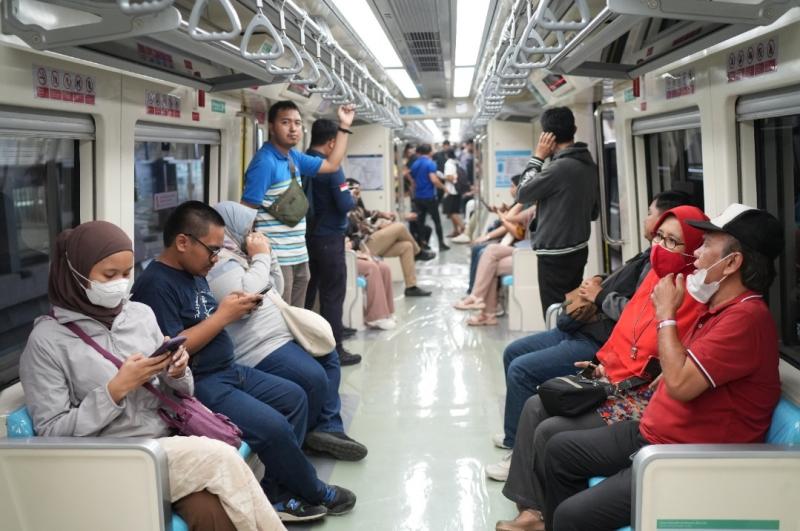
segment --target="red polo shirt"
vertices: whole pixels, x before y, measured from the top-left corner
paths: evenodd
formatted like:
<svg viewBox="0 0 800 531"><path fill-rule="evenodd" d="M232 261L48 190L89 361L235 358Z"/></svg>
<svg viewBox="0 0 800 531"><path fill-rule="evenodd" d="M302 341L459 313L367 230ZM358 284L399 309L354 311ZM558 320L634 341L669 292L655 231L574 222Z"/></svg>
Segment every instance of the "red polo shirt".
<svg viewBox="0 0 800 531"><path fill-rule="evenodd" d="M640 425L640 433L650 442L656 444L683 443L744 443L763 442L780 395L780 383L778 369L778 344L776 328L768 308L759 294L749 291L727 303L702 314L682 340L690 360L695 363L710 384L710 388L691 401L681 402L670 397L661 381L644 412Z"/></svg>

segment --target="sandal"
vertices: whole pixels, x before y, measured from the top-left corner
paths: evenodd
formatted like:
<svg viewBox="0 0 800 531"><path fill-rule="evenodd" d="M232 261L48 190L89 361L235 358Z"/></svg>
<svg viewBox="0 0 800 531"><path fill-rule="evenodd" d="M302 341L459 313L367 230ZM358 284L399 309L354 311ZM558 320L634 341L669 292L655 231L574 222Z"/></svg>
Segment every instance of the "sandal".
<svg viewBox="0 0 800 531"><path fill-rule="evenodd" d="M460 310L481 310L485 308L485 303L481 299L473 298L471 296L463 299L452 305L454 308Z"/></svg>
<svg viewBox="0 0 800 531"><path fill-rule="evenodd" d="M492 316L487 316L481 312L480 314L470 317L466 322L468 326L493 326L499 324L496 318Z"/></svg>

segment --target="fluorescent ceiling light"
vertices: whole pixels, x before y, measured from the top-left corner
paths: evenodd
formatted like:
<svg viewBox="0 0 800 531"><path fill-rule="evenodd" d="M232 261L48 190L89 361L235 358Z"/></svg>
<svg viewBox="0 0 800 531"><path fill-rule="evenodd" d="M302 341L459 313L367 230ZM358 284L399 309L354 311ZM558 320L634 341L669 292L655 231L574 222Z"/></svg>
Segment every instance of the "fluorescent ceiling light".
<svg viewBox="0 0 800 531"><path fill-rule="evenodd" d="M409 99L416 98L420 98L420 94L405 68L394 68L390 69L386 68L385 71L402 93L404 97Z"/></svg>
<svg viewBox="0 0 800 531"><path fill-rule="evenodd" d="M394 68L403 67L403 64L389 39L366 0L330 0L362 41L384 68Z"/></svg>
<svg viewBox="0 0 800 531"><path fill-rule="evenodd" d="M475 68L472 66L467 67L456 67L454 70L453 95L455 98L466 97L470 95L473 77Z"/></svg>
<svg viewBox="0 0 800 531"><path fill-rule="evenodd" d="M425 124L432 134L434 142L440 142L445 138L441 130L434 120L430 119L427 119L422 122Z"/></svg>
<svg viewBox="0 0 800 531"><path fill-rule="evenodd" d="M490 0L458 0L457 11L455 66L468 66L477 64L478 55L483 36L485 23L488 19L487 14ZM352 0L338 0L342 3Z"/></svg>

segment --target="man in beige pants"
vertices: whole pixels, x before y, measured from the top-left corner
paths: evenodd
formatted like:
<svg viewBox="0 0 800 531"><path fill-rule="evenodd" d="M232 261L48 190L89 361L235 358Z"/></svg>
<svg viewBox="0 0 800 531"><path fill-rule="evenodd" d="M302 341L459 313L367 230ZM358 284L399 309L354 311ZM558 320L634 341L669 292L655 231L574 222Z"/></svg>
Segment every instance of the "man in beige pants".
<svg viewBox="0 0 800 531"><path fill-rule="evenodd" d="M394 221L395 214L376 211L367 211L360 197L360 183L354 179L347 179L347 182L358 204L349 214L350 224L348 235L353 242L354 248L358 248L359 243L363 243L372 255L383 257L400 257L406 289L404 293L407 297L430 296L431 292L419 288L416 284L415 259L428 260L436 256L432 252L422 251L404 224Z"/></svg>

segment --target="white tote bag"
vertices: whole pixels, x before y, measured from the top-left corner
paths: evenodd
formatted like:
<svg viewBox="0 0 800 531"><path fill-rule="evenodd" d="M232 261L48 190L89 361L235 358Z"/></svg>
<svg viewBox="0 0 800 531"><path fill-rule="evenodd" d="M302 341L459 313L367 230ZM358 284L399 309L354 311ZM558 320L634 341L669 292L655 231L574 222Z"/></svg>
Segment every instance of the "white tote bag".
<svg viewBox="0 0 800 531"><path fill-rule="evenodd" d="M324 317L312 311L289 305L273 290L269 290L266 295L279 309L290 331L300 346L315 357L325 356L334 350L336 345L331 326Z"/></svg>

